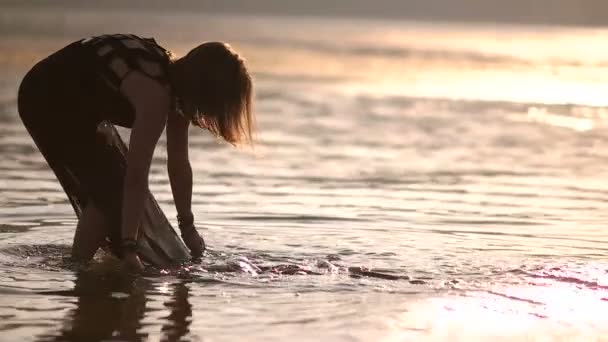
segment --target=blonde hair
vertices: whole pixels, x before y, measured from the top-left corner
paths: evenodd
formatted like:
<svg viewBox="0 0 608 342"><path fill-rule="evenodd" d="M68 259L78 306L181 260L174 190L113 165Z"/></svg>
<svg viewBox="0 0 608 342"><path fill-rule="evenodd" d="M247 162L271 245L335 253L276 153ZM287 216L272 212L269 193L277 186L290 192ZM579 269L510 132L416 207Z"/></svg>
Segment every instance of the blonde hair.
<svg viewBox="0 0 608 342"><path fill-rule="evenodd" d="M252 109L253 103L253 83L243 58L238 55L229 45L221 42L209 42L200 45L189 52L185 57L189 74L189 81L187 95L197 106L201 116L192 118L193 124L207 129L215 135L222 138L232 145L253 144L253 134L255 130L255 119Z"/></svg>

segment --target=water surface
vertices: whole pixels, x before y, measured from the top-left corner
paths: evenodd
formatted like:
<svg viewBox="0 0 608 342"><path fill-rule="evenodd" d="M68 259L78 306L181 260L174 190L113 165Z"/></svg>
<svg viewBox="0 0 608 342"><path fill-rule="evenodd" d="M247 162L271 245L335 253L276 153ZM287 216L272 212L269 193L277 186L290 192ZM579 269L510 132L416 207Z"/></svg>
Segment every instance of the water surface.
<svg viewBox="0 0 608 342"><path fill-rule="evenodd" d="M187 13L145 13L6 9L0 16L0 156L0 327L6 340L34 341L95 340L316 340L451 341L498 340L600 340L608 335L608 252L607 119L605 90L608 31L571 28L451 25L440 24L319 19L210 16ZM21 77L35 61L74 39L107 32L129 32L153 37L179 55L202 40L228 40L247 58L255 76L260 143L253 152L236 151L199 132L191 131L191 155L195 181L193 209L210 250L203 262L178 272L154 272L137 279L120 274L107 258L85 271L69 263L69 247L77 221L65 196L16 115L16 91ZM158 147L150 180L152 190L169 218L176 217L165 168L164 138Z"/></svg>

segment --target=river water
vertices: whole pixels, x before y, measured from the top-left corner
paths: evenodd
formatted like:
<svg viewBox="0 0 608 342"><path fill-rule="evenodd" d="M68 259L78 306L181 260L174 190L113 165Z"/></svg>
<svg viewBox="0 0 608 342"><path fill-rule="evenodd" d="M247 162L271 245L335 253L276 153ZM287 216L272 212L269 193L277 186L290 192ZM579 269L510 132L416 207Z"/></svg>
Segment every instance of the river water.
<svg viewBox="0 0 608 342"><path fill-rule="evenodd" d="M513 341L602 341L608 336L608 165L607 30L570 28L449 24L310 18L215 16L198 13L28 9L5 8L0 15L0 326L5 341L189 340L200 341L267 340L319 341ZM76 219L67 199L18 118L15 97L21 77L37 60L72 41L95 34L116 32L152 36L179 56L203 40L228 40L248 61L255 77L259 142L254 151L238 151L199 131L191 131L191 155L194 177L193 212L210 249L202 263L177 272L152 272L135 279L116 271L116 262L102 256L86 270L69 263L69 250ZM151 189L173 224L175 215L164 163L167 157L163 139L158 146L150 178Z"/></svg>

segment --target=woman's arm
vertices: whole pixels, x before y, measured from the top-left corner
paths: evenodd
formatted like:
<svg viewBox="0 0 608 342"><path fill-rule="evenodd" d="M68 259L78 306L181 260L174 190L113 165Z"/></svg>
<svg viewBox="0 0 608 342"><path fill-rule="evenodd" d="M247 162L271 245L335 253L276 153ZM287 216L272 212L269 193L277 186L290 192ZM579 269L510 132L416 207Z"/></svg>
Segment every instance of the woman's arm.
<svg viewBox="0 0 608 342"><path fill-rule="evenodd" d="M192 172L189 160L188 151L188 134L189 122L178 114L172 112L168 119L166 135L167 135L167 152L168 154L167 165L171 188L178 216L183 217L191 215L192 179Z"/></svg>
<svg viewBox="0 0 608 342"><path fill-rule="evenodd" d="M189 160L188 153L188 135L189 121L175 113L170 113L167 126L167 131L168 171L174 200L178 214L179 227L182 238L189 249L193 258L197 259L202 256L205 249L204 240L199 234L195 227L191 210L192 188L192 171Z"/></svg>
<svg viewBox="0 0 608 342"><path fill-rule="evenodd" d="M124 181L121 228L123 240L136 240L148 189L149 170L155 148L161 133L165 126L169 109L170 99L168 90L159 83L138 72L131 72L123 81L121 88L122 92L128 97L135 110L135 121L132 128L127 156L127 167ZM129 253L135 255L129 257L137 258L135 253Z"/></svg>

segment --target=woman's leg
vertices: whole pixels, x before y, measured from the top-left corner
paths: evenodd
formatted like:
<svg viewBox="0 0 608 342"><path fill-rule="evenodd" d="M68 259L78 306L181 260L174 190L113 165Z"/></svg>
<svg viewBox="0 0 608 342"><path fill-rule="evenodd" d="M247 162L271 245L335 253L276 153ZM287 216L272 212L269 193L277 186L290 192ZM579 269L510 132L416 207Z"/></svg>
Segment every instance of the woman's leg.
<svg viewBox="0 0 608 342"><path fill-rule="evenodd" d="M87 122L83 123L74 121L69 122L66 112L51 109L46 112L37 101L40 96L36 93L30 95L26 90L25 95L20 94L19 101L19 113L25 126L64 190L79 220L76 229L72 251L73 258L80 261L87 261L91 259L109 234L108 221L99 206L95 205L90 192L90 188L85 181L90 169L95 170L95 166L91 167L91 160L94 160L96 143L94 125ZM49 116L55 119L49 121ZM97 165L97 170L102 170Z"/></svg>
<svg viewBox="0 0 608 342"><path fill-rule="evenodd" d="M86 262L90 260L95 254L97 250L104 242L108 234L107 222L102 212L91 202L90 202L84 209L77 225L72 248L72 258L77 261Z"/></svg>

